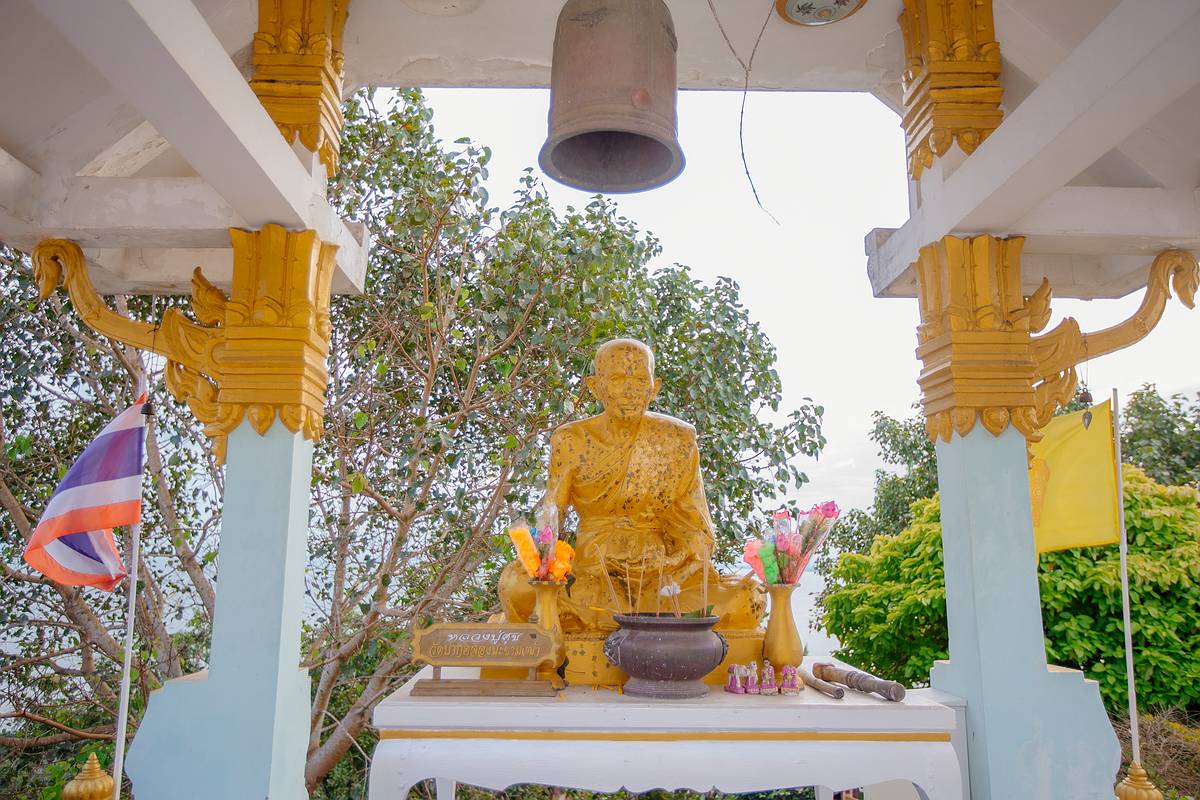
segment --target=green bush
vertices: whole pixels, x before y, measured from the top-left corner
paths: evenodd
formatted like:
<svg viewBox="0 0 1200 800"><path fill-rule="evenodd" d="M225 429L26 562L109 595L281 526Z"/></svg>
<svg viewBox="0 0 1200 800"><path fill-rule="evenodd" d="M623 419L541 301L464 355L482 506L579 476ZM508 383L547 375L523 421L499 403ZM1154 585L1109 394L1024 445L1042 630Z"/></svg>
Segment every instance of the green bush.
<svg viewBox="0 0 1200 800"><path fill-rule="evenodd" d="M825 627L842 642L838 656L869 671L910 684L925 683L934 660L948 657L939 503L937 497L912 503L912 523L897 535L877 537L867 555L849 553L839 558L825 602ZM1200 492L1190 487L1169 487L1153 482L1138 468L1126 466L1124 486L1135 650L1139 697L1145 705L1200 709ZM1125 703L1125 673L1118 548L1114 545L1054 552L1040 557L1039 576L1048 662L1080 669L1098 682L1109 709L1120 709Z"/></svg>

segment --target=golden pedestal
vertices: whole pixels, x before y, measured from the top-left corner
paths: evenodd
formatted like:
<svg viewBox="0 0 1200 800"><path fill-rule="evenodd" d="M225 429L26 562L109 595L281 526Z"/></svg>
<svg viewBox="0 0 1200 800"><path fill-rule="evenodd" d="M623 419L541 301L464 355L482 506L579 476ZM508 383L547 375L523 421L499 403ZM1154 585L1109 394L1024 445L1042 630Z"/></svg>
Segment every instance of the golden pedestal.
<svg viewBox="0 0 1200 800"><path fill-rule="evenodd" d="M611 631L573 632L565 635L566 655L565 680L568 685L581 686L622 686L627 679L626 674L607 660L603 653L603 643ZM705 678L706 683L719 686L727 681L729 664L762 663L764 633L762 629L717 631L728 641L729 649L724 661ZM515 680L525 677L526 670L506 668L482 668L480 678L492 680Z"/></svg>
<svg viewBox="0 0 1200 800"><path fill-rule="evenodd" d="M627 679L626 674L607 660L603 653L603 644L610 632L606 631L566 633L567 662L565 676L568 685L583 686L622 686ZM729 644L729 650L724 661L704 678L707 683L717 685L724 684L728 676L728 666L735 663L748 664L753 661L761 663L763 648L763 630L718 630Z"/></svg>

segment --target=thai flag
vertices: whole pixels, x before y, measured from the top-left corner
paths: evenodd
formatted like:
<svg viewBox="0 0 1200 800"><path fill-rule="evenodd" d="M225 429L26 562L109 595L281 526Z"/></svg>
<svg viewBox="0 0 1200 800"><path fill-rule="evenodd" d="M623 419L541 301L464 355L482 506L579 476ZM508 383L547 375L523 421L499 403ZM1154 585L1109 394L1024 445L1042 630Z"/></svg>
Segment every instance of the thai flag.
<svg viewBox="0 0 1200 800"><path fill-rule="evenodd" d="M61 585L94 586L111 592L127 574L114 542L112 527L139 523L141 518L141 490L146 419L142 412L148 398L143 390L136 402L110 422L69 469L47 504L41 519L24 551L24 561Z"/></svg>

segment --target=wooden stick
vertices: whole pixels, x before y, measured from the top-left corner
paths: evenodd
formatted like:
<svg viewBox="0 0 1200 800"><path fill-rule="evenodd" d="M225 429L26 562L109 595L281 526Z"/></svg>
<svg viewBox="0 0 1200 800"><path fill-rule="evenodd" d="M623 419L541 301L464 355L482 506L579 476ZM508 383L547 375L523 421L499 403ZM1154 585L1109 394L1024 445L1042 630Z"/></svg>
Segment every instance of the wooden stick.
<svg viewBox="0 0 1200 800"><path fill-rule="evenodd" d="M806 669L801 666L798 671L804 683L808 686L834 699L843 699L845 691L842 687L833 684L815 677Z"/></svg>
<svg viewBox="0 0 1200 800"><path fill-rule="evenodd" d="M885 680L861 671L850 669L842 669L828 663L818 663L813 665L812 669L814 676L829 681L840 683L858 691L866 693L874 692L882 696L889 701L898 702L904 699L906 691L903 685L895 681Z"/></svg>
<svg viewBox="0 0 1200 800"><path fill-rule="evenodd" d="M705 554L702 573L702 597L701 616L708 616L708 578L707 578L711 557L711 551L706 542L705 549Z"/></svg>

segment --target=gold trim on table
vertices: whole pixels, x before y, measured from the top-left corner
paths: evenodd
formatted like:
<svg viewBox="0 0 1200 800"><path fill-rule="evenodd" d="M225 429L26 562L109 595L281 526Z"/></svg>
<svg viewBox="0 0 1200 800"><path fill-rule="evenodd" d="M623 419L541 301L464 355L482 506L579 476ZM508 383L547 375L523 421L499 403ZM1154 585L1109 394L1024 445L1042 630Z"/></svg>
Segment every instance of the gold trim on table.
<svg viewBox="0 0 1200 800"><path fill-rule="evenodd" d="M771 731L749 730L707 731L627 731L583 730L571 731L544 729L487 730L483 729L385 729L379 731L379 739L479 739L589 741L858 741L881 742L949 742L952 734L942 731L917 732L891 731Z"/></svg>

